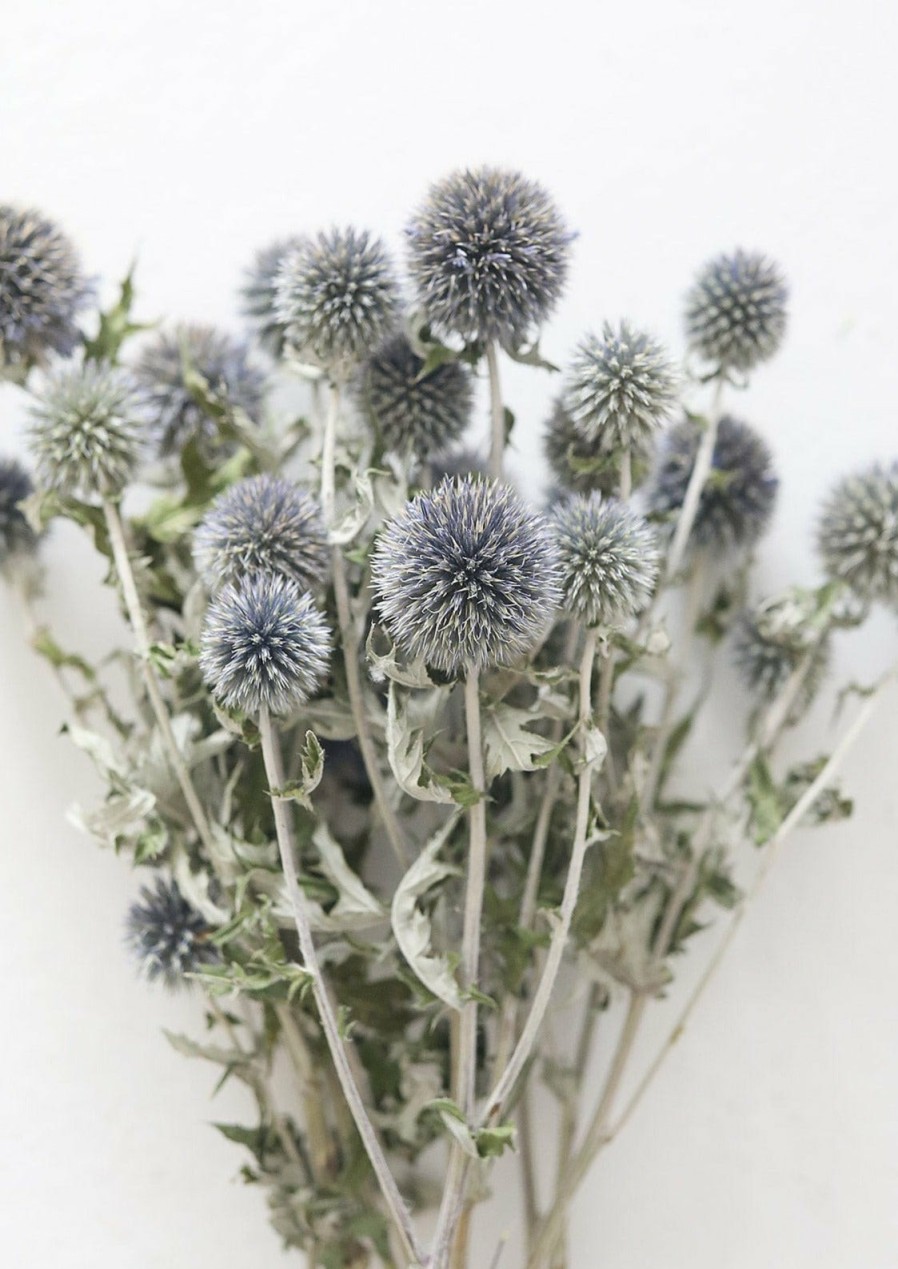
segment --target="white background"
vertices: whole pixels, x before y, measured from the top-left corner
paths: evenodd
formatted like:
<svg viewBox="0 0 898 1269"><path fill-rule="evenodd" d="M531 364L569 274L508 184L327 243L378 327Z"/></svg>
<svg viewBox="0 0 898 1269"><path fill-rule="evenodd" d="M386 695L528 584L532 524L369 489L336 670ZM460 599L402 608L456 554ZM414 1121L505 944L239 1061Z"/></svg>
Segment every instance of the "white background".
<svg viewBox="0 0 898 1269"><path fill-rule="evenodd" d="M137 253L141 314L236 323L235 286L254 249L279 234L352 221L381 230L399 250L401 225L429 182L455 166L487 160L517 166L549 185L579 235L572 284L543 345L558 360L586 328L626 313L681 349L680 302L694 268L711 253L738 245L763 248L784 264L793 288L789 343L739 404L774 446L783 483L778 515L761 563L761 588L815 577L811 525L821 493L841 471L897 452L896 393L895 8L881 1L564 3L310 3L306 0L123 3L38 0L6 5L0 28L0 198L33 203L60 220L79 243L90 272L115 280ZM636 1120L592 1175L574 1210L574 1269L881 1269L898 1265L898 851L896 847L896 694L891 696L845 769L860 808L850 824L794 838L724 970ZM0 1051L0 1260L11 1269L267 1269L288 1262L267 1226L261 1196L234 1181L240 1153L205 1125L240 1114L237 1093L207 1103L214 1076L170 1051L159 1028L194 1026L197 1006L136 984L121 945L121 917L137 885L127 866L80 837L63 820L68 803L96 792L87 764L56 736L62 700L23 647L16 617L0 599L1 988L5 1034ZM90 649L115 620L95 559L75 535L59 530L48 545L52 620L70 643ZM520 469L537 470L538 428L553 386L545 375L507 373L507 397L519 416ZM870 678L895 655L895 620L881 613L866 631L838 645L840 671ZM512 1199L481 1223L474 1265L485 1268L503 1229L514 1235L503 1265L520 1263ZM1 450L20 449L25 399L0 387ZM831 715L818 710L806 749L821 750Z"/></svg>

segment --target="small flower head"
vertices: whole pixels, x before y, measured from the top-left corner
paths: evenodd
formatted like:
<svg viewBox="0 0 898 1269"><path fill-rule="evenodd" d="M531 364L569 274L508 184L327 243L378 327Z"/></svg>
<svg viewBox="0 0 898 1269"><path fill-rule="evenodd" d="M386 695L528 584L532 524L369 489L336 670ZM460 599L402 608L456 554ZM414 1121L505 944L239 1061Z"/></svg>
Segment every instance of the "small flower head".
<svg viewBox="0 0 898 1269"><path fill-rule="evenodd" d="M72 244L58 227L35 210L0 204L0 375L5 371L18 378L34 364L43 364L50 353L68 356L78 344L79 332L74 317L91 297L92 288L83 276L78 256Z"/></svg>
<svg viewBox="0 0 898 1269"><path fill-rule="evenodd" d="M336 380L345 380L369 351L378 345L392 328L398 316L399 295L391 261L381 240L367 232L349 228L329 230L299 244L283 261L276 280L276 316L286 329L286 343L297 356L321 365Z"/></svg>
<svg viewBox="0 0 898 1269"><path fill-rule="evenodd" d="M772 464L772 456L765 442L747 423L725 416L719 423L710 472L701 494L691 536L693 545L720 550L732 548L749 549L755 545L768 526L773 511L778 483ZM700 425L688 418L670 430L665 437L649 494L651 511L662 516L669 516L682 508L701 437Z"/></svg>
<svg viewBox="0 0 898 1269"><path fill-rule="evenodd" d="M619 502L594 493L587 496L575 495L559 502L553 511L551 525L558 545L564 593L563 605L568 611L588 624L619 625L640 610L650 598L657 578L659 556L654 532L644 519Z"/></svg>
<svg viewBox="0 0 898 1269"><path fill-rule="evenodd" d="M686 312L687 336L691 347L721 370L747 371L776 354L786 330L788 290L778 266L761 254L738 249L732 254L722 254L707 262L698 275L687 297Z"/></svg>
<svg viewBox="0 0 898 1269"><path fill-rule="evenodd" d="M645 333L635 330L625 321L616 329L605 323L601 337L589 334L580 345L567 372L563 397L565 408L576 426L604 452L614 452L631 446L644 447L657 427L669 414L675 402L678 378L661 345Z"/></svg>
<svg viewBox="0 0 898 1269"><path fill-rule="evenodd" d="M372 579L381 617L398 646L413 660L420 659L446 674L458 677L469 669L509 663L533 647L548 624L560 598L556 548L542 518L530 512L511 487L468 476L461 480L445 479L432 491L419 494L385 526L372 555Z"/></svg>
<svg viewBox="0 0 898 1269"><path fill-rule="evenodd" d="M365 362L357 386L358 401L379 432L387 449L398 454L410 454L423 461L445 450L461 437L469 421L473 402L473 390L470 373L461 362L451 359L421 378L421 372L425 363L416 353L406 335L399 333L388 338Z"/></svg>
<svg viewBox="0 0 898 1269"><path fill-rule="evenodd" d="M890 604L898 603L898 462L887 466L877 464L846 477L837 483L824 503L818 529L818 547L828 574L845 582L860 599L869 602L880 600Z"/></svg>
<svg viewBox="0 0 898 1269"><path fill-rule="evenodd" d="M139 406L131 381L119 371L96 362L59 369L48 378L32 409L31 446L36 459L36 480L38 485L68 495L117 497L135 470L140 453Z"/></svg>
<svg viewBox="0 0 898 1269"><path fill-rule="evenodd" d="M285 259L303 244L299 236L277 241L258 251L251 267L246 270L244 285L241 290L242 312L256 332L263 347L274 357L279 359L283 352L286 329L276 313L277 290L276 285L277 276Z"/></svg>
<svg viewBox="0 0 898 1269"><path fill-rule="evenodd" d="M216 425L190 388L187 371L201 376L211 392L232 407L241 410L254 422L258 422L265 394L265 377L250 361L246 346L225 333L207 325L182 325L170 332L161 332L144 349L133 370L150 430L160 454L167 456L178 453L188 441L194 440L206 445L215 443L218 433Z"/></svg>
<svg viewBox="0 0 898 1269"><path fill-rule="evenodd" d="M330 650L330 630L309 593L300 591L295 582L282 576L258 574L224 587L210 603L201 637L200 669L215 697L225 706L255 716L263 707L275 714L288 713L315 692L327 672Z"/></svg>
<svg viewBox="0 0 898 1269"><path fill-rule="evenodd" d="M144 886L140 890L141 901L131 905L126 922L126 942L138 960L141 974L150 981L160 980L172 990L189 983L185 976L217 961L219 957L216 947L209 942L210 928L203 917L183 896L176 882L158 877L154 887Z"/></svg>
<svg viewBox="0 0 898 1269"><path fill-rule="evenodd" d="M790 720L797 720L812 703L829 666L830 648L828 639L822 638L817 620L819 607L812 593L795 590L783 596L765 601L754 610L743 615L737 626L734 647L734 660L745 686L760 703L766 703L778 696L795 670L809 657L808 662L790 712Z"/></svg>
<svg viewBox="0 0 898 1269"><path fill-rule="evenodd" d="M581 494L596 492L611 495L616 493L620 484L620 451L607 451L603 448L601 436L588 436L578 425L567 410L563 398L555 399L544 433L544 453L560 489ZM633 484L638 485L645 476L650 448L640 439L630 445L630 456Z"/></svg>
<svg viewBox="0 0 898 1269"><path fill-rule="evenodd" d="M304 591L321 585L327 574L329 555L326 533L317 501L287 481L270 475L260 475L239 481L217 497L196 530L193 547L196 565L208 588L213 591L249 575L260 573L277 574L291 579Z"/></svg>
<svg viewBox="0 0 898 1269"><path fill-rule="evenodd" d="M507 348L519 345L538 328L561 297L567 273L572 236L549 194L539 184L516 172L486 166L454 173L431 187L427 198L407 228L409 266L423 312L435 329L471 340L496 340Z"/></svg>
<svg viewBox="0 0 898 1269"><path fill-rule="evenodd" d="M9 458L0 458L0 568L12 558L27 555L33 552L37 543L37 536L29 524L19 504L33 492L32 481L26 469L16 460Z"/></svg>

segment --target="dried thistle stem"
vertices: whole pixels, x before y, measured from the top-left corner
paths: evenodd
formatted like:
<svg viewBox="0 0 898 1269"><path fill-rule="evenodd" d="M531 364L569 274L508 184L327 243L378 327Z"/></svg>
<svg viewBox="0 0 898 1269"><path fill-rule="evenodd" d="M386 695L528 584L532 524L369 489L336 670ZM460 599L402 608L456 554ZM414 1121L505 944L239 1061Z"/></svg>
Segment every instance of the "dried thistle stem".
<svg viewBox="0 0 898 1269"><path fill-rule="evenodd" d="M491 436L490 465L490 475L497 480L503 477L503 459L505 444L505 415L501 387L497 347L495 340L488 340L486 346L486 355L488 370L490 397Z"/></svg>

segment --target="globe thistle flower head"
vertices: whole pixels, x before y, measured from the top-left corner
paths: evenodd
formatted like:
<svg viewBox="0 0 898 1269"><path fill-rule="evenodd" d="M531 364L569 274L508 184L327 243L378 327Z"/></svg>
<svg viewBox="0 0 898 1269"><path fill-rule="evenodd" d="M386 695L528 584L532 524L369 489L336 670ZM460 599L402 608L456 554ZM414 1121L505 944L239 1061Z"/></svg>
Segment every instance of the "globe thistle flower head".
<svg viewBox="0 0 898 1269"><path fill-rule="evenodd" d="M437 330L462 336L467 340L496 340L505 347L515 347L534 333L560 299L566 278L572 237L552 199L542 186L515 171L486 166L455 172L434 185L407 228L409 266L423 313Z"/></svg>
<svg viewBox="0 0 898 1269"><path fill-rule="evenodd" d="M31 409L31 445L36 461L36 484L66 495L117 497L133 473L140 455L141 441L139 406L131 380L117 369L97 363L62 368L50 375Z"/></svg>
<svg viewBox="0 0 898 1269"><path fill-rule="evenodd" d="M579 346L567 372L563 396L564 407L583 435L606 453L634 446L643 448L662 420L668 416L675 402L678 378L662 347L650 336L633 328L625 320L616 329L606 322L601 337L589 334Z"/></svg>
<svg viewBox="0 0 898 1269"><path fill-rule="evenodd" d="M473 389L469 369L457 360L447 361L422 377L425 363L417 354L406 336L400 332L388 338L365 362L357 383L356 394L360 405L380 434L387 449L398 454L411 455L422 461L444 451L460 438L470 419L473 402Z"/></svg>
<svg viewBox="0 0 898 1269"><path fill-rule="evenodd" d="M898 603L898 462L887 465L877 464L848 476L837 483L824 502L817 535L818 548L828 575L845 582L858 598L866 602L883 601L889 604Z"/></svg>
<svg viewBox="0 0 898 1269"><path fill-rule="evenodd" d="M141 900L130 907L126 922L126 942L137 959L141 974L150 981L160 980L171 990L187 985L186 975L218 961L219 955L214 945L209 942L210 928L201 914L183 897L177 883L159 877L153 887L142 887L140 893Z"/></svg>
<svg viewBox="0 0 898 1269"><path fill-rule="evenodd" d="M734 660L742 681L759 703L768 703L778 696L793 673L807 657L808 661L789 715L791 721L796 721L812 703L829 668L830 652L829 639L822 637L817 621L818 605L813 594L796 590L766 601L754 610L743 614L737 625L734 643Z"/></svg>
<svg viewBox="0 0 898 1269"><path fill-rule="evenodd" d="M275 714L287 714L316 691L328 669L331 635L324 618L308 592L302 592L293 580L278 575L256 574L224 587L209 605L201 635L200 669L214 696L226 707L255 716L264 708Z"/></svg>
<svg viewBox="0 0 898 1269"><path fill-rule="evenodd" d="M23 465L11 458L0 458L0 569L11 559L31 554L37 546L37 536L27 520L19 504L33 492L33 485L29 474Z"/></svg>
<svg viewBox="0 0 898 1269"><path fill-rule="evenodd" d="M83 275L79 258L71 242L54 223L35 210L0 204L0 371L20 378L33 365L45 364L48 354L70 355L78 343L79 331L75 321L76 315L91 297L92 288Z"/></svg>
<svg viewBox="0 0 898 1269"><path fill-rule="evenodd" d="M276 297L275 314L286 330L286 344L294 354L321 366L338 382L347 379L370 350L378 345L393 327L398 315L399 294L390 259L381 240L365 231L334 228L303 242L285 256L275 282Z"/></svg>
<svg viewBox="0 0 898 1269"><path fill-rule="evenodd" d="M508 485L473 477L443 480L433 491L419 493L383 530L371 558L372 581L381 618L401 651L414 660L420 659L445 674L457 677L471 670L511 662L531 649L544 631L561 598L556 547L541 517L531 512Z"/></svg>
<svg viewBox="0 0 898 1269"><path fill-rule="evenodd" d="M772 357L780 346L786 330L788 290L778 266L761 254L738 249L733 254L722 254L707 262L698 275L687 297L686 308L686 325L689 344L702 357L724 371L731 369L745 371Z"/></svg>
<svg viewBox="0 0 898 1269"><path fill-rule="evenodd" d="M265 393L265 376L250 361L245 344L208 325L180 325L171 332L161 332L145 347L134 368L134 374L150 430L160 454L166 456L177 454L188 441L197 441L207 448L218 440L218 427L191 390L186 373L188 369L201 376L215 395L221 397L232 407L240 410L254 423L259 421Z"/></svg>
<svg viewBox="0 0 898 1269"><path fill-rule="evenodd" d="M577 424L567 409L561 396L554 401L550 416L545 426L543 445L546 458L560 490L582 494L597 492L607 495L615 495L620 485L620 451L607 451L603 449L601 436L588 436ZM634 440L630 447L632 482L637 487L645 477L648 463L649 447L642 438Z"/></svg>
<svg viewBox="0 0 898 1269"><path fill-rule="evenodd" d="M317 502L288 481L269 475L260 475L239 481L217 497L194 534L193 552L197 568L208 588L213 591L251 574L270 573L290 578L304 591L321 585L327 574L329 554L326 532Z"/></svg>
<svg viewBox="0 0 898 1269"><path fill-rule="evenodd" d="M571 614L590 624L617 626L639 611L650 598L658 575L659 555L654 532L644 519L620 502L593 493L589 495L572 495L556 504L550 521L558 546L564 594L563 605Z"/></svg>
<svg viewBox="0 0 898 1269"><path fill-rule="evenodd" d="M755 545L769 525L779 484L772 465L772 456L765 442L748 424L727 416L719 421L709 476L701 493L690 540L692 545L720 550L749 549ZM682 508L701 438L701 428L694 420L687 419L667 432L649 490L649 506L656 515L668 517Z"/></svg>
<svg viewBox="0 0 898 1269"><path fill-rule="evenodd" d="M283 355L285 328L276 313L277 293L276 280L284 260L301 246L303 241L300 237L296 236L274 242L257 252L252 265L246 270L244 284L241 290L242 312L256 332L262 346L277 360Z"/></svg>

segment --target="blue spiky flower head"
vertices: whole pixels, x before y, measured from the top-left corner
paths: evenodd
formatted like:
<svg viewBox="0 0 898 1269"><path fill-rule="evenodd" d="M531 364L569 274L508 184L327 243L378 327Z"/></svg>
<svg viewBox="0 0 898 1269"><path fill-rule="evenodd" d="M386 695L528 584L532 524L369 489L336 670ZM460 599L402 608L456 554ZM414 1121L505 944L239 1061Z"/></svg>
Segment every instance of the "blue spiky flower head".
<svg viewBox="0 0 898 1269"><path fill-rule="evenodd" d="M246 344L209 325L190 324L178 326L170 332L162 331L144 348L133 370L150 431L161 456L177 454L190 441L197 441L206 448L218 440L218 428L192 390L187 377L187 369L202 377L212 392L230 407L240 410L254 423L259 422L265 395L265 375L250 362Z"/></svg>
<svg viewBox="0 0 898 1269"><path fill-rule="evenodd" d="M773 512L778 485L769 448L756 431L744 422L725 415L719 422L709 475L701 494L690 540L692 545L720 550L752 548L767 529ZM700 424L689 417L666 433L649 491L649 506L656 515L669 517L682 508L702 434Z"/></svg>
<svg viewBox="0 0 898 1269"><path fill-rule="evenodd" d="M239 481L217 497L197 528L194 537L193 549L196 565L208 588L213 591L251 574L270 573L291 578L303 591L318 587L327 575L330 551L318 501L291 483L275 476L264 474Z"/></svg>
<svg viewBox="0 0 898 1269"><path fill-rule="evenodd" d="M11 458L0 458L0 568L12 559L32 554L37 544L37 536L25 517L20 505L34 490L29 473L21 463Z"/></svg>
<svg viewBox="0 0 898 1269"><path fill-rule="evenodd" d="M209 940L211 930L203 917L183 896L176 882L158 876L154 887L141 887L140 900L130 907L126 922L126 942L137 959L141 974L150 981L161 980L169 989L176 989L190 984L185 976L219 960L217 949Z"/></svg>
<svg viewBox="0 0 898 1269"><path fill-rule="evenodd" d="M277 288L276 280L284 260L302 244L303 238L296 236L277 241L258 251L252 264L246 272L244 284L241 290L242 312L256 332L262 346L274 357L279 359L283 354L285 335L285 328L276 311Z"/></svg>
<svg viewBox="0 0 898 1269"><path fill-rule="evenodd" d="M731 254L722 254L707 262L698 275L686 300L686 328L690 346L719 370L747 371L773 356L781 344L786 329L788 289L778 266L762 254L738 249Z"/></svg>
<svg viewBox="0 0 898 1269"><path fill-rule="evenodd" d="M789 713L790 721L797 721L813 701L829 667L830 642L819 626L819 603L814 593L795 588L784 595L768 599L742 615L736 627L734 645L734 660L744 684L759 704L770 702L780 693L795 670L807 660L801 682Z"/></svg>
<svg viewBox="0 0 898 1269"><path fill-rule="evenodd" d="M659 555L654 531L643 518L618 501L593 493L589 495L573 495L560 501L554 508L550 522L558 547L564 593L563 606L573 615L589 624L620 625L642 608L651 596L658 574Z"/></svg>
<svg viewBox="0 0 898 1269"><path fill-rule="evenodd" d="M543 519L529 510L511 487L494 481L467 477L463 479L444 479L434 490L418 494L382 531L372 556L372 582L382 620L400 649L413 660L420 660L454 678L471 669L509 663L532 648L546 628L560 600L557 549Z"/></svg>
<svg viewBox="0 0 898 1269"><path fill-rule="evenodd" d="M616 329L606 322L600 336L588 334L579 346L566 373L563 394L564 407L576 427L601 450L607 453L634 446L644 448L659 425L670 413L676 398L678 377L662 346L650 336L622 321Z"/></svg>
<svg viewBox="0 0 898 1269"><path fill-rule="evenodd" d="M224 587L209 605L201 635L200 670L215 697L228 708L256 716L263 707L275 714L286 714L307 699L318 688L328 669L331 639L327 623L308 592L304 592L288 577L257 573Z"/></svg>
<svg viewBox="0 0 898 1269"><path fill-rule="evenodd" d="M424 461L444 451L460 438L469 423L473 401L473 389L470 372L461 361L449 360L422 376L425 364L404 334L396 333L383 342L364 364L357 383L357 397L360 405L379 433L387 450Z"/></svg>
<svg viewBox="0 0 898 1269"><path fill-rule="evenodd" d="M141 443L140 411L133 384L128 376L109 366L93 362L61 368L49 376L31 408L30 442L36 461L36 481L39 486L67 495L108 498L118 497L135 469L140 455Z"/></svg>
<svg viewBox="0 0 898 1269"><path fill-rule="evenodd" d="M898 603L898 461L889 465L877 464L843 478L832 489L823 505L817 536L818 548L829 576L844 581L859 598L865 601L883 601L890 604Z"/></svg>
<svg viewBox="0 0 898 1269"><path fill-rule="evenodd" d="M81 336L74 318L92 296L92 288L83 275L79 258L71 242L54 223L35 210L0 204L0 374L20 378L34 365L45 364L48 354L70 355Z"/></svg>
<svg viewBox="0 0 898 1269"><path fill-rule="evenodd" d="M572 237L551 197L541 185L512 170L487 166L455 172L433 185L407 228L409 268L423 313L437 331L460 335L467 340L496 340L505 347L516 347L532 336L558 302L566 281Z"/></svg>
<svg viewBox="0 0 898 1269"><path fill-rule="evenodd" d="M345 381L354 373L364 356L377 346L393 327L398 315L399 294L391 262L382 241L369 233L352 228L328 230L302 242L284 258L276 280L276 314L286 331L286 346L298 357L322 366L334 381Z"/></svg>

